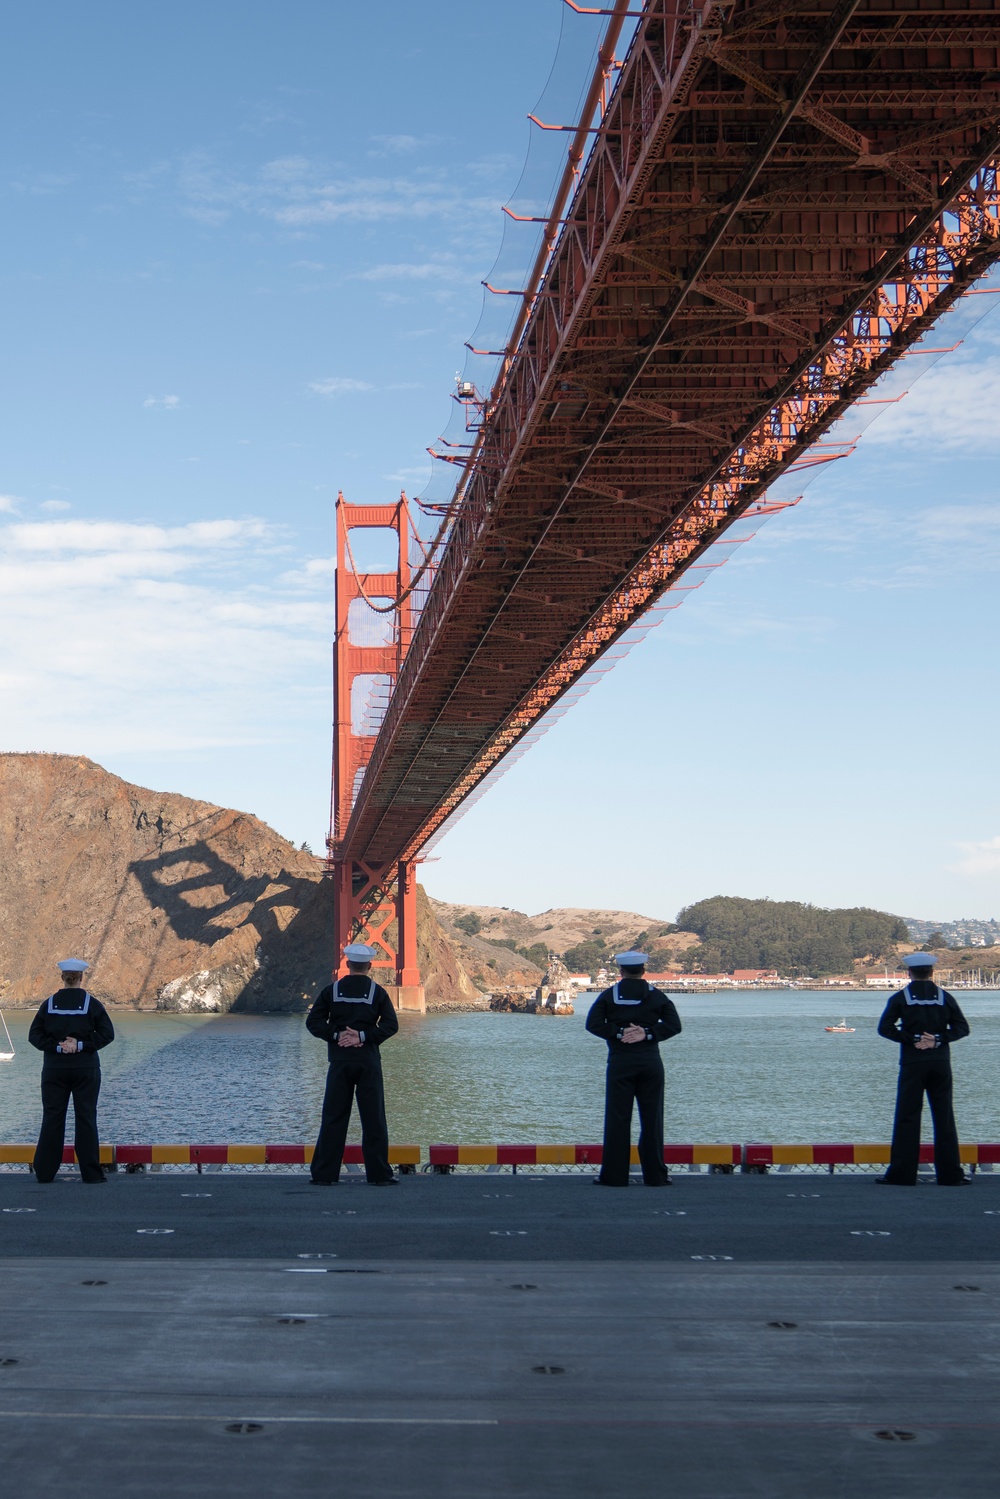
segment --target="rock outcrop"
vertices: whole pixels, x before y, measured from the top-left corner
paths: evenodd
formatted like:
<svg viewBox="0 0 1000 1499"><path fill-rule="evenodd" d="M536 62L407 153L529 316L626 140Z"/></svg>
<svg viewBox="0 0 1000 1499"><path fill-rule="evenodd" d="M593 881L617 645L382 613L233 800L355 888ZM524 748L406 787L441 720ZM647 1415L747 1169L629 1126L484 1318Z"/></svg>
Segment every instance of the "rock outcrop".
<svg viewBox="0 0 1000 1499"><path fill-rule="evenodd" d="M132 785L85 758L52 754L0 754L0 995L6 1004L33 1003L54 988L54 961L68 955L84 957L94 966L93 990L108 1002L177 1011L272 1011L304 1009L329 977L333 963L330 887L322 878L322 860L293 846L259 819L241 812ZM418 905L418 947L430 1006L486 1005L438 924L422 891Z"/></svg>

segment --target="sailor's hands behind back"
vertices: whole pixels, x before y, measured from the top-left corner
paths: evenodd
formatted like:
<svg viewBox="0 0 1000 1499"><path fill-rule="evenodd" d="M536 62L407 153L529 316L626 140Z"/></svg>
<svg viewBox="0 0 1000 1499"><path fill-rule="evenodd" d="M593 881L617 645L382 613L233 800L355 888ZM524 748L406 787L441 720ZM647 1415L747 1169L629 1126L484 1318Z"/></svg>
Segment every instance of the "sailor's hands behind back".
<svg viewBox="0 0 1000 1499"><path fill-rule="evenodd" d="M348 1027L340 1034L337 1045L341 1048L347 1048L360 1047L362 1044L358 1030Z"/></svg>
<svg viewBox="0 0 1000 1499"><path fill-rule="evenodd" d="M924 1031L915 1043L915 1049L922 1050L935 1049L937 1044L936 1035Z"/></svg>
<svg viewBox="0 0 1000 1499"><path fill-rule="evenodd" d="M644 1027L636 1024L630 1024L623 1029L621 1040L628 1044L632 1044L646 1040L646 1032Z"/></svg>
<svg viewBox="0 0 1000 1499"><path fill-rule="evenodd" d="M70 1054L82 1049L81 1044L76 1038L66 1038L57 1045L60 1052Z"/></svg>

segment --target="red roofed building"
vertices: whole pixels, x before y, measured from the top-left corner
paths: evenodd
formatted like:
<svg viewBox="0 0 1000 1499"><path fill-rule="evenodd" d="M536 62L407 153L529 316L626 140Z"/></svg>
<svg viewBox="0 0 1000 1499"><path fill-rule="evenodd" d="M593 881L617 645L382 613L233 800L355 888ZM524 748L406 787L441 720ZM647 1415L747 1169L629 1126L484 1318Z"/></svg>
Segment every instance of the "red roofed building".
<svg viewBox="0 0 1000 1499"><path fill-rule="evenodd" d="M733 980L737 982L756 982L776 980L778 976L778 971L773 969L767 970L735 969L732 975Z"/></svg>

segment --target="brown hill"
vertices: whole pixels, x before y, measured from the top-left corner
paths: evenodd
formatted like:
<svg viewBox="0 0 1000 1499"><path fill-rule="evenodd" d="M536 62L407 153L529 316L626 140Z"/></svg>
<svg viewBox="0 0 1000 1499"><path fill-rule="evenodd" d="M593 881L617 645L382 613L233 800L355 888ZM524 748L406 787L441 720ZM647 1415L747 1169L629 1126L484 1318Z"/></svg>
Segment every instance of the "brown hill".
<svg viewBox="0 0 1000 1499"><path fill-rule="evenodd" d="M452 941L458 945L470 941L486 951L491 940L508 941L525 950L540 942L560 956L578 944L597 940L612 949L631 946L641 935L655 964L666 966L677 960L679 954L700 940L694 933L666 931L670 924L663 918L604 908L554 908L533 916L514 909L473 904L455 904L432 899L430 904ZM480 933L473 939L465 938L454 922L473 912L481 922Z"/></svg>
<svg viewBox="0 0 1000 1499"><path fill-rule="evenodd" d="M64 956L80 956L93 964L93 991L105 1000L144 1009L273 1011L303 1009L329 977L333 961L330 889L318 858L299 850L256 817L178 795L137 788L85 758L51 754L0 754L0 993L7 1004L35 1002L55 986L54 962ZM430 1006L485 1003L437 922L422 891L418 904L418 949Z"/></svg>

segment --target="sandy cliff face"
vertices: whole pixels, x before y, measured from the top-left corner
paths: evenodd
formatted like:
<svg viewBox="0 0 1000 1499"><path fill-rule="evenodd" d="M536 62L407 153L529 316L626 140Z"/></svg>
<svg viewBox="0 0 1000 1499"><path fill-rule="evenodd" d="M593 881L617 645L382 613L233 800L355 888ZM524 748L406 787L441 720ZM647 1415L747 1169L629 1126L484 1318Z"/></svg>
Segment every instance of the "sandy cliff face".
<svg viewBox="0 0 1000 1499"><path fill-rule="evenodd" d="M322 880L320 859L299 850L254 816L183 797L133 786L84 758L44 754L1 754L0 759L0 992L7 1003L35 1002L53 989L55 960L78 955L93 963L93 991L110 1002L174 1010L275 1010L303 1008L328 979L333 962L330 886ZM477 993L423 899L417 934L430 1001L466 1002Z"/></svg>

